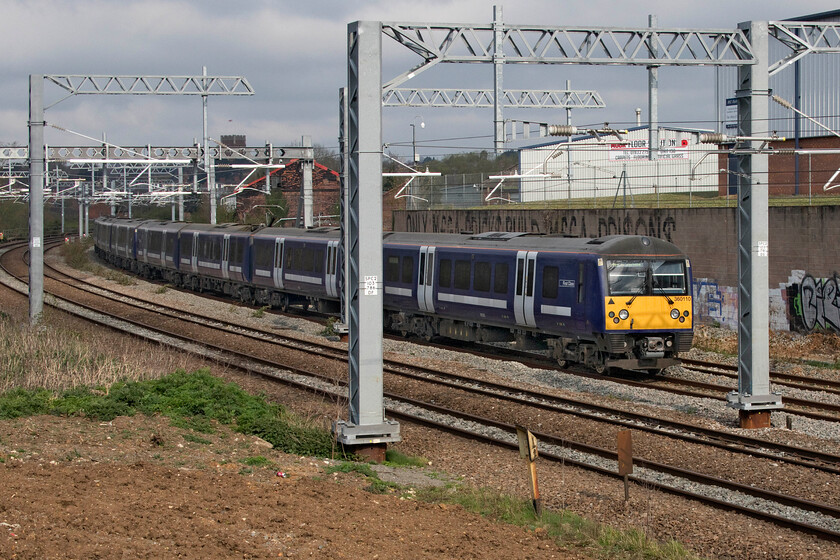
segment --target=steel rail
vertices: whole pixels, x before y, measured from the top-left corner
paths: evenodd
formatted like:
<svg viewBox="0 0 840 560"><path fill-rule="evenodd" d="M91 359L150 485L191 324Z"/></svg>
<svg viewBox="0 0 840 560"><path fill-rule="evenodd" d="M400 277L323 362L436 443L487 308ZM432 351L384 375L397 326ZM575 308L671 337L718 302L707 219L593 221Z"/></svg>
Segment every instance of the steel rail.
<svg viewBox="0 0 840 560"><path fill-rule="evenodd" d="M840 456L803 448L698 427L690 424L637 414L572 399L559 397L502 383L476 380L395 360L385 359L385 372L420 379L420 375L400 370L400 368L410 368L428 375L449 378L451 387L546 409L558 413L571 414L591 420L640 430L666 437L743 453L840 474ZM74 284L89 284L93 289L80 288L112 301L135 308L156 313L204 327L212 325L219 329L255 340L272 343L294 350L316 349L320 355L344 360L347 356L346 351L329 345L282 335L251 327L245 327L231 322L201 314L179 310L125 295L111 296L107 294L108 290L77 279L47 265L52 272L68 279ZM598 414L625 417L627 421L606 418ZM464 383L482 386L486 389L464 386ZM132 299L144 302L140 305L125 299ZM675 433L669 430L679 430L686 433ZM588 414L580 409L591 410ZM735 449L733 445L743 446ZM771 454L768 449L776 451Z"/></svg>
<svg viewBox="0 0 840 560"><path fill-rule="evenodd" d="M262 359L207 343L140 321L113 317L133 327L139 326L150 331L209 349L218 354L202 357L277 380L277 376L244 364L254 363L276 370L282 370L323 380L328 379L330 383L345 386L345 381L336 382L326 376L297 368L292 368L271 360ZM730 510L736 510L742 513L840 542L840 532L724 501L644 479L638 476L631 476L629 480L666 492L679 495ZM768 500L789 505L835 517L840 517L840 509L826 504L821 504L773 492L766 491L689 471L659 464L640 458L635 458L637 463L655 470L662 468L670 474L683 473L688 479L716 486L723 486ZM601 456L613 456L613 452L560 439L550 435L537 433L538 437L548 441L579 450ZM428 403L422 403L423 407L467 419L479 420L484 424L516 431L512 425L453 411ZM544 452L541 456L618 478L617 473L605 468ZM512 449L518 449L517 444L473 433L471 437ZM387 397L419 406L420 402L386 393ZM79 307L100 315L109 316L108 314L83 304L73 303ZM135 328L128 328L123 331L139 337L143 337ZM407 414L385 407L392 415ZM336 395L320 389L316 390L323 394ZM446 430L460 429L447 426ZM304 386L308 390L313 390L312 386ZM112 328L117 327L103 323ZM67 301L56 297L56 300ZM85 319L96 321L90 317Z"/></svg>

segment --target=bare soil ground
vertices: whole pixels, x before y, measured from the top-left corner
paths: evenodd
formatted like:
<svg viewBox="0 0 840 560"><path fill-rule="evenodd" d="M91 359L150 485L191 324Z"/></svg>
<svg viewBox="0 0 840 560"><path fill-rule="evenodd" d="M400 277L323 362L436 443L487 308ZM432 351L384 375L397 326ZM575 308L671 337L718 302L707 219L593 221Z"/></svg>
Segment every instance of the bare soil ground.
<svg viewBox="0 0 840 560"><path fill-rule="evenodd" d="M86 419L43 416L0 422L0 558L512 558L588 558L586 551L561 549L544 534L493 522L454 506L420 503L408 491L383 495L368 492L369 479L353 474L326 474L330 461L284 454L265 446L260 440L219 427L215 434L200 434L173 426L167 418L121 417L106 423ZM454 449L465 442L445 443L432 433L405 430L404 451L435 449L435 464L456 473L484 469L481 484L504 468L502 459L488 452L457 459ZM779 335L772 338L773 354L835 362L840 356L838 337ZM698 338L729 354L737 352L735 333L718 329L698 330ZM761 548L767 533L759 530L753 555L732 554L726 547L698 546L713 558L764 558L773 556ZM435 473L418 469L397 469L392 480L411 486L437 482ZM582 497L590 500L588 516L615 521L598 511L619 503L597 488ZM649 526L656 536L671 534L656 523L668 523L667 508L652 508L659 514L630 520L633 526ZM27 301L0 291L0 312L25 317ZM122 335L94 333L96 329L78 321L86 340L107 339L111 352L120 353ZM159 348L160 353L171 353L188 370L207 365L199 360ZM288 399L297 411L324 406L309 403L306 396ZM257 379L241 379L237 382L253 393L267 390ZM728 530L723 526L698 528L698 543L710 540L708 534ZM815 546L783 557L831 557L814 552ZM143 360L127 353L123 359L136 367ZM518 493L510 487L499 482L501 491ZM563 481L573 487L570 472ZM212 373L227 376L215 366Z"/></svg>
<svg viewBox="0 0 840 560"><path fill-rule="evenodd" d="M122 417L103 424L89 419L41 416L0 422L0 557L7 558L352 558L585 558L574 552L562 550L543 534L492 522L454 506L419 503L403 496L375 494L364 490L368 480L353 473L323 473L330 461L283 454L265 446L265 442L221 428L214 434L199 434L171 426L167 417Z"/></svg>

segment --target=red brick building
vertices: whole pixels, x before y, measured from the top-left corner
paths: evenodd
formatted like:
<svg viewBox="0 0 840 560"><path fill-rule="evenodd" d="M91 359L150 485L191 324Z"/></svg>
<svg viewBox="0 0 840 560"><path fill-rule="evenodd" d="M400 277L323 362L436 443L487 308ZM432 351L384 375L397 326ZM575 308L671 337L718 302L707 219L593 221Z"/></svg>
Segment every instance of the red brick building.
<svg viewBox="0 0 840 560"><path fill-rule="evenodd" d="M340 179L338 172L330 169L316 161L313 168L313 213L315 224L319 224L319 216L321 225L336 224L339 207ZM301 190L303 183L302 159L295 159L286 163L284 168L271 171L270 176L270 185L272 190L280 189L288 205L287 218L295 218L298 214L298 210L301 204ZM243 186L244 190L237 195L237 205L241 208L246 210L255 206L265 204L265 195L259 193L255 190L264 188L265 178L260 178ZM286 220L286 225L293 220Z"/></svg>
<svg viewBox="0 0 840 560"><path fill-rule="evenodd" d="M818 153L821 150L836 150L840 152L840 138L833 136L800 138L800 150L814 150L816 153L798 155L798 182L796 172L796 162L797 156L792 153L794 146L794 139L770 143L772 148L787 153L769 155L769 196L790 196L796 194L803 196L829 194L840 194L840 153ZM731 173L720 173L720 194L734 194L737 177ZM735 170L734 158L722 153L719 160L721 169ZM832 189L823 190L832 186L836 187ZM764 183L762 178L757 179Z"/></svg>

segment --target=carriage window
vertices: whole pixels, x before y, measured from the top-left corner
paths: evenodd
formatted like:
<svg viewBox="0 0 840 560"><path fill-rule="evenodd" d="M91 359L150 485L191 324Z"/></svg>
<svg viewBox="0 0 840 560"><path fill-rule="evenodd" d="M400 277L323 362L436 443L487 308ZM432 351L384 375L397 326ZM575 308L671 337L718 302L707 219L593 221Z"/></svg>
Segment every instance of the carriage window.
<svg viewBox="0 0 840 560"><path fill-rule="evenodd" d="M506 263L499 263L495 265L494 287L493 289L494 293L505 294L508 292L508 285L509 265Z"/></svg>
<svg viewBox="0 0 840 560"><path fill-rule="evenodd" d="M261 243L255 240L254 243L254 258L256 267L262 269L267 269L271 268L272 262L274 245L264 242Z"/></svg>
<svg viewBox="0 0 840 560"><path fill-rule="evenodd" d="M647 267L645 261L635 260L628 260L624 261L608 261L607 268L609 286L611 295L643 295L647 292L646 285L646 279Z"/></svg>
<svg viewBox="0 0 840 560"><path fill-rule="evenodd" d="M534 275L535 261L528 259L528 272L527 277L528 279L526 287L526 297L533 297L534 279Z"/></svg>
<svg viewBox="0 0 840 560"><path fill-rule="evenodd" d="M314 272L320 274L324 272L325 253L323 249L317 249L310 251L313 253L314 263Z"/></svg>
<svg viewBox="0 0 840 560"><path fill-rule="evenodd" d="M414 262L413 257L407 256L402 258L402 266L401 279L402 283L413 283L413 276Z"/></svg>
<svg viewBox="0 0 840 560"><path fill-rule="evenodd" d="M580 262L579 267L578 275L577 292L577 302L582 303L584 299L584 264Z"/></svg>
<svg viewBox="0 0 840 560"><path fill-rule="evenodd" d="M543 269L542 288L542 297L545 299L556 299L558 295L559 275L559 271L558 267L552 266L547 266Z"/></svg>
<svg viewBox="0 0 840 560"><path fill-rule="evenodd" d="M457 260L455 263L455 274L454 285L455 289L469 290L470 286L470 281L471 265L470 261L462 260Z"/></svg>
<svg viewBox="0 0 840 560"><path fill-rule="evenodd" d="M182 234L180 241L180 249L181 257L189 257L192 255L193 239L192 234Z"/></svg>
<svg viewBox="0 0 840 560"><path fill-rule="evenodd" d="M161 246L162 242L162 232L157 231L149 232L149 244L148 248L155 250L159 250Z"/></svg>
<svg viewBox="0 0 840 560"><path fill-rule="evenodd" d="M652 261L651 266L653 290L654 295L661 293L683 295L687 294L686 287L684 261L681 260L677 261Z"/></svg>
<svg viewBox="0 0 840 560"><path fill-rule="evenodd" d="M175 244L175 233L171 233L166 236L166 254L171 256L174 252Z"/></svg>
<svg viewBox="0 0 840 560"><path fill-rule="evenodd" d="M240 239L232 238L230 245L230 253L229 260L234 263L241 263L244 253L244 239Z"/></svg>
<svg viewBox="0 0 840 560"><path fill-rule="evenodd" d="M387 260L385 274L385 278L386 282L399 282L399 256L389 256Z"/></svg>
<svg viewBox="0 0 840 560"><path fill-rule="evenodd" d="M452 265L452 261L449 259L441 259L439 266L439 278L438 283L440 287L445 288L449 288L451 285Z"/></svg>
<svg viewBox="0 0 840 560"><path fill-rule="evenodd" d="M481 292L490 292L491 270L490 262L476 262L475 266L474 283L474 290Z"/></svg>
<svg viewBox="0 0 840 560"><path fill-rule="evenodd" d="M687 294L687 290L685 278L685 262L681 260L666 261L662 260L647 261L637 260L627 260L625 261L608 261L607 266L609 286L611 295L631 295L662 294L683 295Z"/></svg>
<svg viewBox="0 0 840 560"><path fill-rule="evenodd" d="M303 271L311 272L314 270L315 252L311 249L303 249L301 252L302 260L301 267Z"/></svg>

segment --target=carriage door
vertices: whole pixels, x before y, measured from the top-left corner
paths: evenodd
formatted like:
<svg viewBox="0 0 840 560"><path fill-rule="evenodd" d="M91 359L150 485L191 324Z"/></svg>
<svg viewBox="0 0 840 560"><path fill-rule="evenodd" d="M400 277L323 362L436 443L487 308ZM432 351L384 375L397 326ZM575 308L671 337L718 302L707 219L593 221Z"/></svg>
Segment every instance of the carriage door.
<svg viewBox="0 0 840 560"><path fill-rule="evenodd" d="M275 287L281 289L284 287L283 280L283 262L284 240L282 237L275 240L273 268L273 279Z"/></svg>
<svg viewBox="0 0 840 560"><path fill-rule="evenodd" d="M334 298L338 298L337 279L337 260L339 241L329 241L327 251L326 276L326 285L327 295Z"/></svg>
<svg viewBox="0 0 840 560"><path fill-rule="evenodd" d="M221 268L222 276L225 280L230 278L229 270L230 238L230 234L225 234L223 240L221 260Z"/></svg>
<svg viewBox="0 0 840 560"><path fill-rule="evenodd" d="M417 290L418 306L420 310L431 313L435 312L433 297L433 292L435 273L435 247L423 246L420 249L420 259Z"/></svg>
<svg viewBox="0 0 840 560"><path fill-rule="evenodd" d="M191 259L191 263L192 271L196 273L198 272L198 263L199 241L199 233L194 231L193 236L192 252Z"/></svg>
<svg viewBox="0 0 840 560"><path fill-rule="evenodd" d="M534 292L536 260L537 252L531 251L518 251L517 256L516 283L515 289L514 304L515 319L517 324L524 326L534 327L536 326L534 314Z"/></svg>

